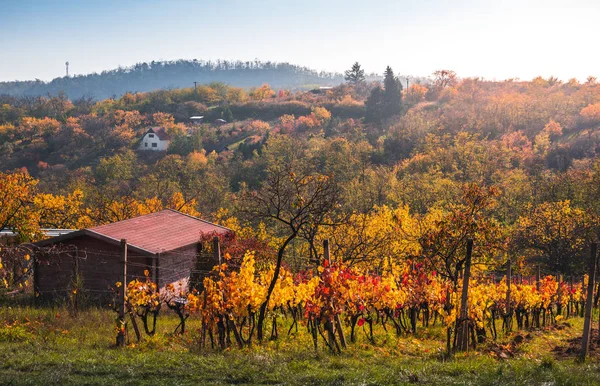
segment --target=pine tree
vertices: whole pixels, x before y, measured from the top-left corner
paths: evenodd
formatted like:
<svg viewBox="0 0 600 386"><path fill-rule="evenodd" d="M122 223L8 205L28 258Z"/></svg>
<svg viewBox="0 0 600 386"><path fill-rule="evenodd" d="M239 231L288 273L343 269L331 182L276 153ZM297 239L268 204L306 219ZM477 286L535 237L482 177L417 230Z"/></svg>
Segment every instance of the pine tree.
<svg viewBox="0 0 600 386"><path fill-rule="evenodd" d="M389 65L384 72L384 105L382 109L383 114L383 118L388 118L392 116L400 114L402 111L402 85L399 79L395 76L393 71Z"/></svg>
<svg viewBox="0 0 600 386"><path fill-rule="evenodd" d="M370 122L374 122L378 123L395 115L401 114L403 109L402 106L402 85L399 79L394 74L392 69L388 66L384 74L383 90L379 85L372 89L371 93L366 102L366 120Z"/></svg>
<svg viewBox="0 0 600 386"><path fill-rule="evenodd" d="M227 105L221 112L221 118L225 120L227 122L232 122L234 119L233 115L229 107Z"/></svg>
<svg viewBox="0 0 600 386"><path fill-rule="evenodd" d="M364 70L363 70L358 62L355 62L350 70L345 71L345 80L355 86L364 81L365 79L365 75Z"/></svg>
<svg viewBox="0 0 600 386"><path fill-rule="evenodd" d="M372 89L370 94L365 103L366 109L366 121L369 122L380 123L383 118L384 95L385 93L379 84Z"/></svg>

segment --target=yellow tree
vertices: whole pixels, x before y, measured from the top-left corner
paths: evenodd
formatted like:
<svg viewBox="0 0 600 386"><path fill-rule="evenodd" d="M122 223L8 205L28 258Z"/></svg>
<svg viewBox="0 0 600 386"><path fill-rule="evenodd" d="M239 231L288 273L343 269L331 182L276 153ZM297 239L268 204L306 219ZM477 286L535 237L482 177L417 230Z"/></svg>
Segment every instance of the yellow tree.
<svg viewBox="0 0 600 386"><path fill-rule="evenodd" d="M93 224L88 215L83 203L84 194L81 190L77 189L66 196L40 193L33 198L33 209L39 223L42 228L77 229L84 228Z"/></svg>
<svg viewBox="0 0 600 386"><path fill-rule="evenodd" d="M405 101L408 106L412 106L417 104L423 100L424 100L426 94L428 90L426 87L419 84L414 84L407 89Z"/></svg>
<svg viewBox="0 0 600 386"><path fill-rule="evenodd" d="M397 263L399 257L416 255L420 249L420 245L410 238L405 237L405 234L411 232L411 228L416 226L416 221L411 217L407 206L394 209L387 206L377 207L367 213L355 213L350 216L348 222L333 228L331 232L323 235L331 239L333 255L343 260L346 264L363 266L369 269L380 269L389 268Z"/></svg>
<svg viewBox="0 0 600 386"><path fill-rule="evenodd" d="M34 239L40 235L39 225L31 208L36 191L36 186L38 181L33 178L26 172L19 171L12 173L4 173L0 172L0 229L11 229L17 232L23 240L29 240Z"/></svg>
<svg viewBox="0 0 600 386"><path fill-rule="evenodd" d="M585 267L585 261L581 259L598 230L598 220L595 216L580 208L573 207L569 200L554 202L545 202L530 208L527 214L520 217L515 226L513 245L517 250L525 250L526 255L531 263L542 265L545 269L552 273L559 272L566 274L583 274Z"/></svg>
<svg viewBox="0 0 600 386"><path fill-rule="evenodd" d="M24 117L21 123L20 130L19 130L23 136L31 140L38 137L49 136L56 134L60 128L60 123L55 119L46 117L41 119L30 117Z"/></svg>
<svg viewBox="0 0 600 386"><path fill-rule="evenodd" d="M252 91L251 96L253 99L258 100L263 100L271 98L275 96L275 93L268 84L266 84L266 83Z"/></svg>

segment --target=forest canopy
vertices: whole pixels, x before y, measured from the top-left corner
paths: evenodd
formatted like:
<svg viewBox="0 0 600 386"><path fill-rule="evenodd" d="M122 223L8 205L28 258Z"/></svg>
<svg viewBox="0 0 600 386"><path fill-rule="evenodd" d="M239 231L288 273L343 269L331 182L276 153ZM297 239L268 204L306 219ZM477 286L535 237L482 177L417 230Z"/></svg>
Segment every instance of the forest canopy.
<svg viewBox="0 0 600 386"><path fill-rule="evenodd" d="M582 273L581 257L591 241L600 235L598 193L600 178L600 86L593 77L584 83L539 77L529 81L487 81L477 78L460 79L452 70L435 71L429 82L416 82L405 87L392 68L386 68L384 82L369 80L356 62L346 74L346 82L331 88L301 91L265 82L249 89L216 82L184 88L133 93L105 99L69 98L64 94L33 97L3 95L0 99L0 156L3 195L17 199L0 220L24 239L37 239L43 227L76 228L116 221L168 207L226 224L277 249L293 234L279 255L305 256L294 264L309 264L323 257L319 244L326 238L332 240L332 251L347 262L380 267L391 259L419 258L433 267L457 258L456 240L469 237L487 248L476 260L493 271L509 257L568 274ZM162 127L172 140L166 153L138 151L138 142L149 127ZM280 194L287 194L276 217L267 204ZM247 64L244 70L269 71L286 67ZM205 116L201 125L188 120L193 115ZM444 272L450 279L455 277L457 266ZM299 211L308 202L320 205ZM223 71L232 69L222 63Z"/></svg>

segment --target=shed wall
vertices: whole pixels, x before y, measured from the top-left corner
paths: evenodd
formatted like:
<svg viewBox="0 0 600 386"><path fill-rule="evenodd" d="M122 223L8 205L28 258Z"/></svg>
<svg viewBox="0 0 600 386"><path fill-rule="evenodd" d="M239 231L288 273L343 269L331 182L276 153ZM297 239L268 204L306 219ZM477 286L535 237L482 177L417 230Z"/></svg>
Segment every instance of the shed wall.
<svg viewBox="0 0 600 386"><path fill-rule="evenodd" d="M110 288L115 287L115 283L122 280L121 247L85 235L57 243L56 244L62 247L68 248L69 252L53 256L47 260L43 259L36 263L35 287L39 296L45 299L68 295L71 290L76 270L83 281L84 293L94 298L111 296ZM151 271L152 260L149 255L144 255L128 250L127 281L144 277L144 269Z"/></svg>

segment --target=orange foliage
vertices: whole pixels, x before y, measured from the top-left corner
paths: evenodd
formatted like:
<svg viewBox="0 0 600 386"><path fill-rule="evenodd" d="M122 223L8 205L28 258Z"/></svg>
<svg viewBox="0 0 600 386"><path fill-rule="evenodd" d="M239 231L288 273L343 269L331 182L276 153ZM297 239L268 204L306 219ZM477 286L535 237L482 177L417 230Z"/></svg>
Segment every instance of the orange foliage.
<svg viewBox="0 0 600 386"><path fill-rule="evenodd" d="M252 99L259 100L263 100L271 98L275 96L275 93L268 84L265 83L260 87L252 91L251 95Z"/></svg>

